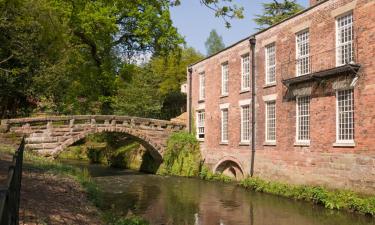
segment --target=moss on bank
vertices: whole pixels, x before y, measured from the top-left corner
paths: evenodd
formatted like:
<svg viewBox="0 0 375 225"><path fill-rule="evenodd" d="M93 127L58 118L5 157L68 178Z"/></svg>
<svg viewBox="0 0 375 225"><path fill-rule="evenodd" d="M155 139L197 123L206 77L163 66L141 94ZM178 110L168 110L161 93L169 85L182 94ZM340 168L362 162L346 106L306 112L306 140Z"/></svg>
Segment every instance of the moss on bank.
<svg viewBox="0 0 375 225"><path fill-rule="evenodd" d="M266 181L259 178L246 178L239 183L240 186L252 190L276 195L294 199L308 201L322 205L326 208L330 209L345 210L362 213L368 215L375 216L375 196L371 197L361 196L351 191L345 190L329 190L326 188L318 186L292 185L279 182Z"/></svg>

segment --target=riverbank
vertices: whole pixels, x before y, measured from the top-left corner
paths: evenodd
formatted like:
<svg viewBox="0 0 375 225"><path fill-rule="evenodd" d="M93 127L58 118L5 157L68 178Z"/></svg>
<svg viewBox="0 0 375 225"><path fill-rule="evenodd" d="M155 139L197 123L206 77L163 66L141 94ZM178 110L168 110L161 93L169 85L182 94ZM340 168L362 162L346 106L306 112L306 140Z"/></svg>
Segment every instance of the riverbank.
<svg viewBox="0 0 375 225"><path fill-rule="evenodd" d="M61 225L69 224L72 225L90 224L97 225L103 224L100 211L93 205L99 201L98 190L94 183L91 181L87 171L68 166L26 153L24 159L24 166L21 193L20 220L20 224L38 224ZM7 169L12 158L11 154L14 152L14 146L10 145L2 145L0 148L0 182L3 183L7 175Z"/></svg>

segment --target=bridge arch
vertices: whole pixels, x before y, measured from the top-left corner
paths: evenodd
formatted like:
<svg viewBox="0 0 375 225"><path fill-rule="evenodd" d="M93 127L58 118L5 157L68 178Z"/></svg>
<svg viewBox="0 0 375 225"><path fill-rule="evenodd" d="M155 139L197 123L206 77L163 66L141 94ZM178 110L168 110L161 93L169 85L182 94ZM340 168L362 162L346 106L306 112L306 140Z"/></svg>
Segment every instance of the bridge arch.
<svg viewBox="0 0 375 225"><path fill-rule="evenodd" d="M76 115L72 116L56 116L12 119L2 120L0 130L3 132L10 132L20 134L26 136L26 148L35 151L40 154L51 157L55 157L67 147L91 134L107 132L114 132L123 133L132 137L151 150L150 152L155 159L160 159L163 155L167 139L171 133L185 129L185 124L162 120L126 116L106 115Z"/></svg>
<svg viewBox="0 0 375 225"><path fill-rule="evenodd" d="M244 172L243 167L239 160L232 156L225 156L216 163L213 169L214 172L217 173L221 173L228 176L235 178L238 180L244 178Z"/></svg>

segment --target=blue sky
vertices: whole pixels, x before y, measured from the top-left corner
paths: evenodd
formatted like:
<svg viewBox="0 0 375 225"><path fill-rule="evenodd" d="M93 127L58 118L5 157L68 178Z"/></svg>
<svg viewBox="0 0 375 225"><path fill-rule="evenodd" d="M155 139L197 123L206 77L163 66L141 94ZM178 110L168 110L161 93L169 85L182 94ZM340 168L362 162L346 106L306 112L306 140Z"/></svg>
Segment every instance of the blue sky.
<svg viewBox="0 0 375 225"><path fill-rule="evenodd" d="M245 18L240 20L232 20L231 23L232 27L229 29L226 28L223 19L215 17L213 12L207 8L201 5L199 0L181 0L182 4L180 6L171 8L171 16L175 26L178 28L180 34L184 36L188 46L191 46L200 51L201 53L206 54L204 43L208 36L210 31L214 28L221 35L226 46L236 42L248 36L255 31L257 26L252 20L255 14L260 14L262 11L262 2L269 2L269 0L233 0L233 3L243 6ZM308 0L297 0L298 3L305 7L308 7Z"/></svg>

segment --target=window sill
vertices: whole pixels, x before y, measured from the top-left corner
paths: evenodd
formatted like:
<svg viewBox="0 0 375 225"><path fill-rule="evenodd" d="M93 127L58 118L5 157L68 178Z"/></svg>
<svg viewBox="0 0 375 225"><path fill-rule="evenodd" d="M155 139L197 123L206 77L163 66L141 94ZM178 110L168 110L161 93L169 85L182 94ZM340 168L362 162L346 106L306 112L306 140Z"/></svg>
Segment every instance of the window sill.
<svg viewBox="0 0 375 225"><path fill-rule="evenodd" d="M220 142L219 145L228 145L228 142Z"/></svg>
<svg viewBox="0 0 375 225"><path fill-rule="evenodd" d="M354 147L356 146L355 143L356 142L336 142L331 146L336 147Z"/></svg>
<svg viewBox="0 0 375 225"><path fill-rule="evenodd" d="M239 93L241 94L250 92L250 89L243 89L245 90L241 90Z"/></svg>
<svg viewBox="0 0 375 225"><path fill-rule="evenodd" d="M204 139L200 138L198 138L196 139L200 142L204 142Z"/></svg>
<svg viewBox="0 0 375 225"><path fill-rule="evenodd" d="M276 86L276 83L269 83L271 84L266 84L262 87L264 88L268 88Z"/></svg>
<svg viewBox="0 0 375 225"><path fill-rule="evenodd" d="M294 146L306 147L310 146L310 141L306 142L296 142L295 141Z"/></svg>
<svg viewBox="0 0 375 225"><path fill-rule="evenodd" d="M206 101L203 99L199 100L198 99L198 103L204 103Z"/></svg>
<svg viewBox="0 0 375 225"><path fill-rule="evenodd" d="M269 142L264 142L263 145L266 146L276 146L276 142L271 142L267 141Z"/></svg>
<svg viewBox="0 0 375 225"><path fill-rule="evenodd" d="M249 146L250 144L250 142L241 142L240 141L239 146Z"/></svg>
<svg viewBox="0 0 375 225"><path fill-rule="evenodd" d="M220 98L223 98L228 97L228 94L224 95L221 95Z"/></svg>

